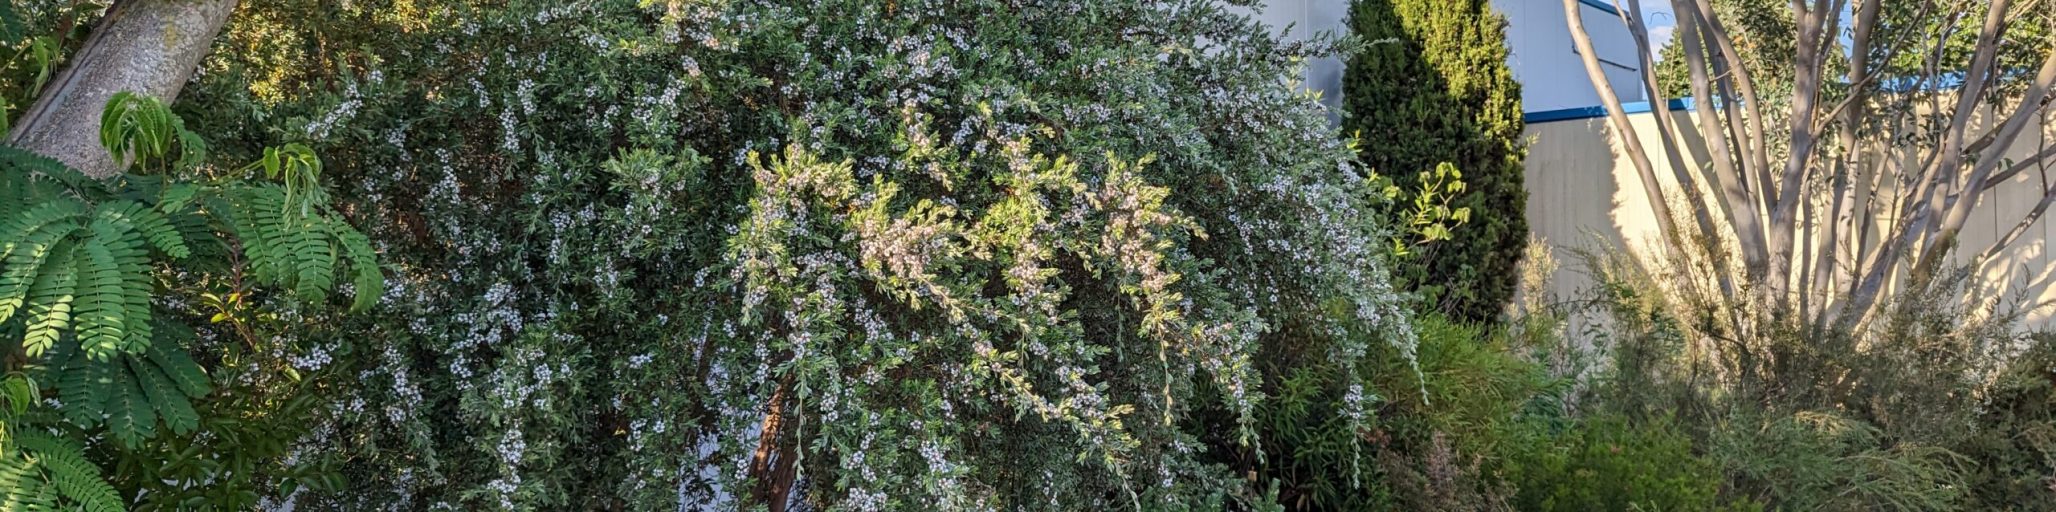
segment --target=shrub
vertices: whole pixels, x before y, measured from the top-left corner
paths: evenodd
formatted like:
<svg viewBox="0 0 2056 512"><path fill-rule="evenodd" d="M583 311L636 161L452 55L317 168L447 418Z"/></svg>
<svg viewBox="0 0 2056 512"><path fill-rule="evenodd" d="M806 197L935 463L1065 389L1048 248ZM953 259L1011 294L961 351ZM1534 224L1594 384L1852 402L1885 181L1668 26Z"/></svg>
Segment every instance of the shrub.
<svg viewBox="0 0 2056 512"><path fill-rule="evenodd" d="M1258 352L1337 364L1343 393L1324 414L1361 424L1375 398L1354 366L1375 346L1408 358L1413 332L1382 267L1385 243L1357 164L1314 100L1285 83L1303 58L1334 51L1333 41L1284 44L1226 2L772 1L358 2L310 7L305 1L247 0L180 107L231 156L263 132L292 133L328 157L338 200L364 221L399 271L376 319L297 335L342 354L324 368L322 401L295 453L341 459L350 488L269 497L305 509L735 509L1210 509L1263 506L1267 489L1242 478L1267 433L1252 415L1266 393Z"/></svg>
<svg viewBox="0 0 2056 512"><path fill-rule="evenodd" d="M1621 415L1604 415L1583 420L1567 431L1545 435L1507 464L1508 477L1517 488L1516 509L1530 511L1749 510L1747 502L1725 504L1718 498L1722 476L1714 464L1694 454L1692 440L1665 418L1638 425Z"/></svg>
<svg viewBox="0 0 2056 512"><path fill-rule="evenodd" d="M1714 431L1711 450L1737 493L1757 499L1784 510L1956 510L1964 492L1960 457L1942 448L1882 439L1876 427L1829 412L1804 411L1788 415L1767 417L1750 413L1737 413L1731 423Z"/></svg>
<svg viewBox="0 0 2056 512"><path fill-rule="evenodd" d="M1547 384L1538 368L1509 350L1504 333L1495 329L1457 324L1430 314L1414 319L1419 335L1415 359L1391 349L1374 350L1359 370L1383 401L1378 404L1373 424L1357 426L1338 413L1349 390L1340 366L1330 363L1296 367L1261 357L1280 378L1271 399L1259 407L1258 423L1267 434L1259 478L1280 480L1282 502L1296 510L1387 508L1445 510L1456 504L1485 504L1504 500L1509 491L1491 472L1499 469L1500 455L1520 440L1513 437L1523 426L1519 413ZM1420 374L1409 371L1417 361Z"/></svg>
<svg viewBox="0 0 2056 512"><path fill-rule="evenodd" d="M1956 450L1967 458L1967 478L1972 508L1984 510L2056 510L2056 340L2045 335L2036 337L2024 353L2012 359L1983 392L1972 429Z"/></svg>
<svg viewBox="0 0 2056 512"><path fill-rule="evenodd" d="M1592 378L1586 409L1638 419L1669 417L1720 470L1726 495L1785 510L1952 510L1964 505L1964 459L1952 450L1972 416L1968 380L1994 361L1991 350L2011 339L1987 311L1966 308L1937 294L1907 293L1896 299L1884 328L1853 332L1805 328L1771 319L1761 331L1740 333L1724 330L1715 315L1759 313L1743 305L1721 304L1701 290L1673 294L1685 279L1637 265L1618 252L1601 251L1584 254L1593 275L1600 277L1599 296L1580 305L1592 328L1585 337L1611 360L1608 369ZM1942 282L1962 283L1959 272Z"/></svg>
<svg viewBox="0 0 2056 512"><path fill-rule="evenodd" d="M1468 211L1468 221L1453 230L1451 239L1430 244L1396 266L1395 275L1430 301L1430 308L1462 321L1491 322L1499 320L1516 287L1517 265L1528 235L1522 161L1524 157L1521 86L1511 78L1503 22L1485 0L1357 0L1351 4L1350 32L1371 42L1363 51L1350 57L1343 81L1344 132L1361 138L1364 164L1392 181L1393 201L1382 209L1388 219L1403 219L1425 183L1437 182L1439 164L1453 164L1465 187L1448 200L1449 207Z"/></svg>

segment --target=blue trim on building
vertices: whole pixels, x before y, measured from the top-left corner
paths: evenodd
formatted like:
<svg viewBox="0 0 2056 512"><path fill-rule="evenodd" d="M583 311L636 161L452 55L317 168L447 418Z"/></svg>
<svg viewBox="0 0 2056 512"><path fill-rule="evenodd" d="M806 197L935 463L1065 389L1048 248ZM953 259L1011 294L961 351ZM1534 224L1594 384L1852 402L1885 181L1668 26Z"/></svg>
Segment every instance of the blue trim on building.
<svg viewBox="0 0 2056 512"><path fill-rule="evenodd" d="M1607 116L1605 106L1591 106L1578 108L1532 112L1524 114L1524 123L1533 124L1572 120L1599 118ZM1647 113L1653 111L1649 102L1634 102L1621 105L1626 114ZM1668 110L1673 111L1687 110L1694 107L1694 100L1690 98L1680 98L1668 101Z"/></svg>
<svg viewBox="0 0 2056 512"><path fill-rule="evenodd" d="M1579 0L1580 3L1600 10L1610 15L1619 16L1620 14L1619 10L1612 5L1596 0Z"/></svg>

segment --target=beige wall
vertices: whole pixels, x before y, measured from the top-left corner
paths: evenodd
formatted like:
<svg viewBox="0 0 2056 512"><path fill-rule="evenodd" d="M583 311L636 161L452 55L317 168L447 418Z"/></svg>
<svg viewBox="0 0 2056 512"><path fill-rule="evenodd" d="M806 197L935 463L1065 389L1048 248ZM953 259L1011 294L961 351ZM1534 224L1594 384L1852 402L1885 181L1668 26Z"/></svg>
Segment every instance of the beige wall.
<svg viewBox="0 0 2056 512"><path fill-rule="evenodd" d="M1530 147L1524 176L1530 197L1527 211L1532 231L1550 242L1562 264L1551 290L1565 298L1587 290L1593 283L1568 249L1596 246L1598 242L1644 254L1659 232L1638 175L1604 118L1529 124ZM2032 225L2025 237L1981 270L1978 297L1999 297L2007 303L2022 307L2056 302L2056 289L2047 242L2056 236L2056 226L2045 220ZM1957 259L1963 263L2012 229L2039 201L2046 182L2043 174L2030 170L1999 185L1983 198L1962 234ZM1658 148L1654 113L1630 115L1640 137L1651 149L1650 157L1678 215L1686 213L1669 165ZM1691 151L1688 165L1701 165L1705 149L1692 124L1695 116L1687 112L1672 112L1684 132L1680 137ZM2056 142L2056 132L2025 133L2008 154L2011 159L2023 159ZM2030 326L2050 326L2055 308L2041 307L2025 315ZM2056 181L2056 171L2045 178ZM1892 220L1879 218L1880 226Z"/></svg>

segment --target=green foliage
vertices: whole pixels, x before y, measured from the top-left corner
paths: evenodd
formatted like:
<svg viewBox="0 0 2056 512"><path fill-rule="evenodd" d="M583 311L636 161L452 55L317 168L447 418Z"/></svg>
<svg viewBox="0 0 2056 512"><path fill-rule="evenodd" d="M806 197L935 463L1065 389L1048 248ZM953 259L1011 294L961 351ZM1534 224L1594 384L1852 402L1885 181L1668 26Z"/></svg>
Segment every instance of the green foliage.
<svg viewBox="0 0 2056 512"><path fill-rule="evenodd" d="M1722 479L1716 464L1694 454L1692 441L1667 420L1656 420L1640 426L1616 415L1582 419L1565 432L1550 434L1525 448L1507 465L1509 477L1519 491L1515 509L1533 511L1737 510L1750 510L1746 504L1728 504L1717 498Z"/></svg>
<svg viewBox="0 0 2056 512"><path fill-rule="evenodd" d="M162 213L130 200L113 200L96 206L66 195L52 184L69 180L42 178L50 174L67 174L56 163L19 150L0 148L0 168L5 170L3 188L10 207L0 207L0 293L0 323L15 319L17 311L28 313L19 320L30 326L23 339L30 357L41 355L68 329L75 329L86 354L101 362L117 354L138 352L149 344L151 333L149 304L152 285L148 273L148 250L152 247L175 259L191 252ZM76 326L71 322L73 309L78 312Z"/></svg>
<svg viewBox="0 0 2056 512"><path fill-rule="evenodd" d="M1792 74L1791 59L1796 47L1796 25L1786 3L1775 0L1711 0L1710 5L1727 30L1737 52L1741 54L1762 99L1781 106L1789 103ZM1657 81L1667 98L1692 97L1689 70L1686 66L1682 38L1674 38L1658 50L1662 56L1656 64ZM1718 46L1703 46L1706 50L1701 54L1712 60L1719 57ZM1768 113L1778 113L1779 108L1764 109Z"/></svg>
<svg viewBox="0 0 2056 512"><path fill-rule="evenodd" d="M123 510L126 506L85 450L88 446L120 452L143 450L206 430L210 436L230 435L236 428L203 416L195 404L215 390L206 371L186 352L199 338L159 301L170 294L191 293L193 283L169 278L164 269L178 269L177 277L207 281L218 274L246 294L252 285L276 285L315 305L324 301L345 261L353 269L358 310L376 301L384 281L367 239L344 223L319 194L318 162L304 146L288 146L287 156L262 161L274 177L302 190L296 199L283 186L228 180L206 183L130 173L95 181L42 156L0 146L0 336L25 359L9 361L9 412L0 422L0 474L17 484L0 510L39 510L70 502L89 510ZM101 129L102 143L135 168L190 173L205 159L204 146L164 104L124 92L109 103ZM227 487L235 471L218 471L183 484ZM123 473L177 463L177 459L152 459L124 467ZM53 398L57 411L29 411L27 405L43 397ZM231 502L202 500L181 503L185 507L223 507Z"/></svg>
<svg viewBox="0 0 2056 512"><path fill-rule="evenodd" d="M1397 257L1403 258L1411 255L1412 246L1431 244L1452 239L1453 229L1468 222L1471 213L1467 207L1451 208L1450 202L1465 190L1461 172L1446 162L1438 165L1432 173L1424 172L1416 178L1420 189L1409 194L1400 190L1397 185L1387 186L1386 197L1391 201L1410 195L1412 202L1398 219L1398 228L1407 234L1409 238L1395 238L1393 254Z"/></svg>
<svg viewBox="0 0 2056 512"><path fill-rule="evenodd" d="M87 352L67 343L46 357L42 381L54 383L64 404L63 415L74 425L90 428L105 423L110 433L126 447L137 447L143 440L153 437L159 418L173 435L187 435L196 428L199 419L190 401L205 396L212 388L203 370L185 354L178 340L190 338L190 334L176 335L170 333L184 331L182 325L167 324L157 327L167 332L156 337L148 347L138 353L124 353L107 360L92 359Z"/></svg>
<svg viewBox="0 0 2056 512"><path fill-rule="evenodd" d="M1734 425L1715 432L1711 451L1738 491L1781 509L1820 510L1959 510L1965 489L1961 473L1961 457L1945 449L1906 442L1888 445L1876 427L1832 413L1800 412L1788 416L1759 420L1750 415L1739 415Z"/></svg>
<svg viewBox="0 0 2056 512"><path fill-rule="evenodd" d="M1954 449L1968 459L1964 464L1971 509L2041 511L2056 509L2056 341L2045 334L2035 337L2024 353L2014 357L1980 393L1975 422L1966 436Z"/></svg>
<svg viewBox="0 0 2056 512"><path fill-rule="evenodd" d="M85 2L57 2L41 0L21 0L0 6L0 131L10 130L16 113L28 106L56 72L68 34L48 34L52 25L66 25L82 11L92 6Z"/></svg>
<svg viewBox="0 0 2056 512"><path fill-rule="evenodd" d="M1390 237L1368 207L1377 194L1316 102L1285 83L1305 58L1335 50L1337 41L1285 44L1229 2L772 1L362 2L318 7L295 1L248 0L178 107L223 160L259 160L259 142L286 132L321 155L333 198L395 264L384 315L292 332L291 357L331 356L294 395L318 399L296 453L338 461L348 488L297 494L299 510L454 507L468 509L846 509L1261 509L1272 492L1240 477L1268 435L1252 415L1267 393L1254 354L1273 349L1331 361L1348 380L1373 347L1410 358L1413 332L1382 268ZM1363 396L1325 403L1345 424L1367 421L1372 401ZM205 305L233 310L241 298L219 293Z"/></svg>
<svg viewBox="0 0 2056 512"><path fill-rule="evenodd" d="M1527 237L1526 200L1521 163L1524 157L1521 87L1511 76L1502 18L1483 0L1359 0L1351 3L1350 32L1370 42L1361 53L1351 56L1343 78L1344 131L1361 136L1362 160L1369 168L1390 179L1399 194L1380 209L1395 225L1414 222L1424 202L1467 215L1452 232L1427 239L1449 238L1418 249L1394 270L1400 281L1425 294L1431 309L1463 321L1497 322L1512 297L1519 258ZM1440 190L1453 179L1465 184L1459 190ZM1444 163L1455 171L1442 171Z"/></svg>
<svg viewBox="0 0 2056 512"><path fill-rule="evenodd" d="M31 429L12 431L7 439L0 443L0 482L6 490L0 492L0 510L25 511L85 510L95 512L104 512L125 510L122 500L114 488L103 479L100 468L88 460L83 448L75 441Z"/></svg>
<svg viewBox="0 0 2056 512"><path fill-rule="evenodd" d="M1370 386L1365 392L1380 398L1373 422L1357 427L1335 412L1352 391L1338 364L1264 358L1267 372L1281 375L1272 398L1258 410L1267 449L1259 477L1280 481L1282 502L1291 510L1426 509L1493 509L1511 496L1511 489L1494 474L1527 425L1523 412L1553 386L1537 366L1515 353L1499 330L1458 324L1431 315L1415 319L1419 337L1415 360L1391 350L1375 350L1359 369ZM1410 371L1417 360L1419 375Z"/></svg>
<svg viewBox="0 0 2056 512"><path fill-rule="evenodd" d="M1584 254L1591 274L1600 280L1596 300L1581 301L1573 311L1595 320L1581 337L1610 363L1603 373L1584 378L1586 408L1643 422L1667 417L1692 438L1694 450L1719 469L1722 496L1785 510L1979 510L1966 497L1996 490L1969 487L1977 475L1965 439L1989 440L2033 433L2027 424L2013 424L1997 437L1966 432L1984 416L1976 412L1979 375L2005 366L2014 335L1990 322L1989 312L1965 308L1952 292L1908 293L1896 300L1882 330L1848 333L1772 324L1767 330L1736 335L1714 330L1709 315L1725 310L1667 288L1674 281L1655 278L1670 269L1645 269L1615 250ZM2010 446L1985 444L1996 458L2023 455ZM1962 283L1965 272L1939 282Z"/></svg>

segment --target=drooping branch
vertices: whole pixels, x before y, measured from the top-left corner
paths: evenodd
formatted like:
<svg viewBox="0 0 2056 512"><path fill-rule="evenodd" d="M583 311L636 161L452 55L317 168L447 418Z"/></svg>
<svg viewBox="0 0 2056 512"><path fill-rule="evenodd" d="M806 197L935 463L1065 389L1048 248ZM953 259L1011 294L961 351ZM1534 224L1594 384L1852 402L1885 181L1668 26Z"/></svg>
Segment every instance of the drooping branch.
<svg viewBox="0 0 2056 512"><path fill-rule="evenodd" d="M102 112L109 99L118 92L133 91L169 102L177 96L237 6L238 0L127 0L114 3L66 68L60 72L16 124L8 139L10 144L57 159L92 176L111 176L120 170L107 151L100 146L97 133Z"/></svg>

